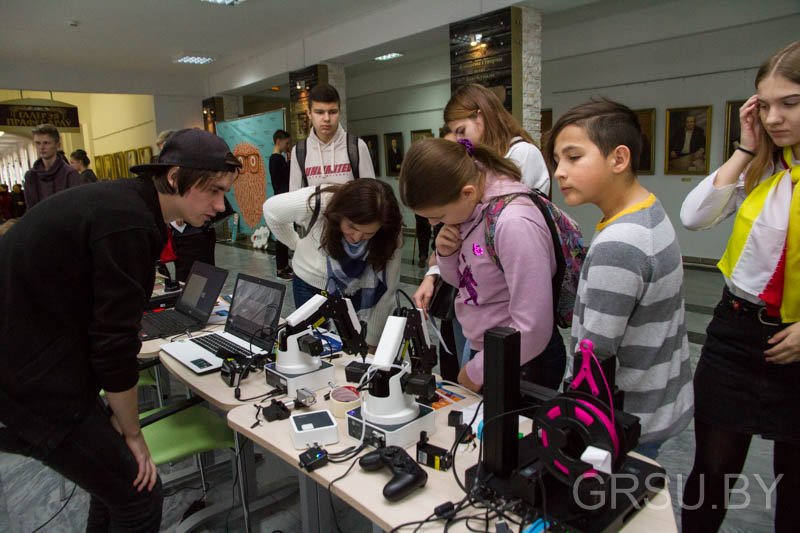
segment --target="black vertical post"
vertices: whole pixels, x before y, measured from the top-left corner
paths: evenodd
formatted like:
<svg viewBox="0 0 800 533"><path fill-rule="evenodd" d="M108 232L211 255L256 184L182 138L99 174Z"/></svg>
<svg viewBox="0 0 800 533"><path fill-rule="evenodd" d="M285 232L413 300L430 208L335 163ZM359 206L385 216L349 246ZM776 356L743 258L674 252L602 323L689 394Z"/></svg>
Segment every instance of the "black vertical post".
<svg viewBox="0 0 800 533"><path fill-rule="evenodd" d="M490 472L500 478L506 479L518 465L518 415L508 415L489 421L497 416L520 407L520 333L512 328L498 327L487 331L484 338L484 420L483 435L484 457L484 472Z"/></svg>

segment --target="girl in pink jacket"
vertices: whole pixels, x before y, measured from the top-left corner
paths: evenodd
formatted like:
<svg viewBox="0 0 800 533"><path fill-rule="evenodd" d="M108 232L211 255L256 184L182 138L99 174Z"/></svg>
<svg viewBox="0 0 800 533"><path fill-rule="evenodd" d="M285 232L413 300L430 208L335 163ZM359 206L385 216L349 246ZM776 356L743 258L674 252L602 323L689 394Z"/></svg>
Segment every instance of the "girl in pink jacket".
<svg viewBox="0 0 800 533"><path fill-rule="evenodd" d="M445 222L436 240L437 260L443 280L460 289L455 304L456 315L473 350L473 357L459 372L459 382L477 392L484 384L484 333L494 327L512 327L521 333L520 363L523 368L545 349L553 331L552 277L557 269L551 234L541 213L528 196L530 189L520 182L520 168L483 145L474 146L467 138L454 142L442 139L427 139L413 144L402 166L399 185L402 201L417 214L430 220L432 225ZM495 221L493 231L487 230L486 211L491 201L504 196L507 204ZM493 235L495 254L490 254L486 239L487 235ZM495 257L502 265L502 270L495 262Z"/></svg>

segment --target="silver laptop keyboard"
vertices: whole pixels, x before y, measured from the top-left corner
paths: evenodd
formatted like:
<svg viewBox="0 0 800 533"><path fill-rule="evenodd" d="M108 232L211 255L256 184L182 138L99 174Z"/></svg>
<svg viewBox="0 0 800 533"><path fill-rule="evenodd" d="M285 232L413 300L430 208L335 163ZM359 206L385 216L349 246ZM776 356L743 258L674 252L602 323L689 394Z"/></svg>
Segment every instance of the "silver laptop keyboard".
<svg viewBox="0 0 800 533"><path fill-rule="evenodd" d="M191 338L191 341L197 344L207 350L216 355L221 349L246 357L251 357L252 353L247 350L217 334L212 334Z"/></svg>

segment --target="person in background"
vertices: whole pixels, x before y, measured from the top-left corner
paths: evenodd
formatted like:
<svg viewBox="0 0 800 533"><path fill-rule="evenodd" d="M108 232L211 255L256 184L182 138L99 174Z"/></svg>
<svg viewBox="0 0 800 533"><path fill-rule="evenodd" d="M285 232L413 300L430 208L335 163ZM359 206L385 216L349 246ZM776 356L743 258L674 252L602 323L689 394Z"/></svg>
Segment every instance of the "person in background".
<svg viewBox="0 0 800 533"><path fill-rule="evenodd" d="M224 209L223 196L231 187L240 164L222 139L201 129L179 131L164 145L160 164L132 167L141 177L72 188L47 200L46 207L33 209L0 238L0 391L0 451L32 457L74 482L90 495L86 531L156 533L160 528L163 499L162 485L139 423L137 393L140 320L154 287L155 266L166 241L166 221L182 218L197 226ZM110 412L99 397L104 389Z"/></svg>
<svg viewBox="0 0 800 533"><path fill-rule="evenodd" d="M718 266L724 277L725 287L709 324L694 378L695 401L695 460L683 494L682 531L686 533L714 533L721 527L729 502L729 494L743 469L754 434L773 441L773 471L777 488L773 530L778 533L797 532L800 525L800 331L800 149L800 41L795 41L762 63L755 77L756 92L738 109L741 127L740 144L726 162L691 191L682 204L681 219L685 227L694 230L712 228L733 216L733 231Z"/></svg>
<svg viewBox="0 0 800 533"><path fill-rule="evenodd" d="M85 184L90 183L94 183L98 181L98 179L94 172L89 168L90 162L86 152L82 149L77 149L70 156L70 166L79 172L83 183Z"/></svg>
<svg viewBox="0 0 800 533"><path fill-rule="evenodd" d="M13 218L19 218L25 213L26 209L26 205L25 200L24 193L20 184L15 184L12 186L12 190L10 194L12 199L12 214Z"/></svg>
<svg viewBox="0 0 800 533"><path fill-rule="evenodd" d="M289 192L289 166L284 156L289 150L291 138L288 132L279 129L273 135L273 141L274 145L272 154L269 161L269 173L275 195L281 194ZM276 239L275 245L277 277L287 280L292 280L292 270L289 264L289 249L285 244Z"/></svg>
<svg viewBox="0 0 800 533"><path fill-rule="evenodd" d="M0 222L13 218L13 214L12 210L13 204L13 200L10 193L8 191L8 186L5 184L0 184Z"/></svg>
<svg viewBox="0 0 800 533"><path fill-rule="evenodd" d="M160 152L164 144L170 135L176 131L174 130L162 130L158 135L156 139L156 146L160 154Z"/></svg>
<svg viewBox="0 0 800 533"><path fill-rule="evenodd" d="M337 90L330 84L318 84L309 91L309 109L307 113L313 127L307 138L297 143L292 150L290 158L290 173L289 190L294 191L304 187L330 183L345 183L355 178L348 149L348 135L339 122L340 116L340 97ZM361 139L357 139L358 163L358 177L363 178L375 178L374 169L366 143ZM306 149L304 165L306 183L304 183L297 154L298 147L304 144Z"/></svg>
<svg viewBox="0 0 800 533"><path fill-rule="evenodd" d="M541 152L530 135L508 111L494 92L478 84L470 84L459 89L451 97L444 111L444 119L446 124L458 139L467 138L474 144L482 143L491 147L496 153L501 154L510 159L520 168L522 183L551 197L551 185L549 173Z"/></svg>
<svg viewBox="0 0 800 533"><path fill-rule="evenodd" d="M293 261L294 273L292 284L295 308L299 308L317 293L349 297L360 318L368 322L366 341L372 353L377 345L388 317L396 306L395 295L399 281L402 250L402 217L399 206L391 186L379 180L359 179L347 183L307 187L268 198L263 207L264 218L271 232L291 249L295 250ZM295 225L305 227L305 235L301 239L295 229Z"/></svg>
<svg viewBox="0 0 800 533"><path fill-rule="evenodd" d="M41 124L32 131L34 144L39 157L34 163L31 169L26 172L24 182L25 203L28 210L32 209L36 204L62 190L82 184L80 176L76 170L68 165L65 158L60 157L58 153L61 145L59 132L55 126L48 124Z"/></svg>

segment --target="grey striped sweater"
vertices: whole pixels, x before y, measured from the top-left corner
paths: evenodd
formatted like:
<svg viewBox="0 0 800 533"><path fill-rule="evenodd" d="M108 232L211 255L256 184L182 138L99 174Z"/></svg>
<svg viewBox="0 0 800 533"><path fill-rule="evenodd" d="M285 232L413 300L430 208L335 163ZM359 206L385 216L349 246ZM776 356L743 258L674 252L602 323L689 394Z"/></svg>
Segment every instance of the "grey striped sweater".
<svg viewBox="0 0 800 533"><path fill-rule="evenodd" d="M573 321L570 353L574 354L580 340L589 339L594 343L595 353L612 353L618 357L617 386L625 392L625 411L640 417L642 426L641 442L660 441L675 435L687 426L693 415L693 398L692 377L684 313L682 260L674 229L660 202L652 195L638 209L616 218L594 235L580 277Z"/></svg>

